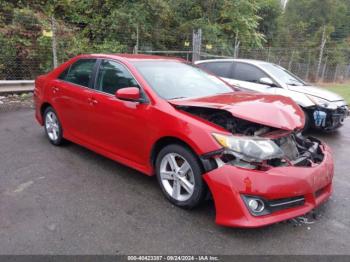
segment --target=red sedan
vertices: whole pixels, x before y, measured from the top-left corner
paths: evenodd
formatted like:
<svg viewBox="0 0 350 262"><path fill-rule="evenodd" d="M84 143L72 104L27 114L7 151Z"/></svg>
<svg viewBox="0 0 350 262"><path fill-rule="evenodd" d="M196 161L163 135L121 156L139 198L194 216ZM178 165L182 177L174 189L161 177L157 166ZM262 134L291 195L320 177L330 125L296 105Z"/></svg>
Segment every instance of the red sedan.
<svg viewBox="0 0 350 262"><path fill-rule="evenodd" d="M333 162L330 150L323 142L311 137L305 138L300 133L305 121L302 110L290 99L282 96L268 95L238 91L215 77L178 59L143 55L82 55L74 58L47 74L37 78L35 84L35 116L39 123L44 126L49 141L56 146L68 140L81 145L114 160L134 168L147 175L156 175L161 189L167 199L178 207L193 208L210 195L214 198L216 212L216 223L223 225L241 227L259 227L302 215L319 205L330 197L332 190Z"/></svg>

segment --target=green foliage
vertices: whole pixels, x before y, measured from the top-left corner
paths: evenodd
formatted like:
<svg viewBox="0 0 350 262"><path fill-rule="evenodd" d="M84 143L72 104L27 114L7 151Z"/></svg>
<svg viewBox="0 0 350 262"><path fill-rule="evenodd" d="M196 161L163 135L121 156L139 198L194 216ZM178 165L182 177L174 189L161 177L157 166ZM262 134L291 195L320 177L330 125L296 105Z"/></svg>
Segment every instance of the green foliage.
<svg viewBox="0 0 350 262"><path fill-rule="evenodd" d="M324 28L327 41L325 55L334 64L347 62L350 57L344 56L340 49L350 49L350 0L289 0L286 9L283 11L279 0L129 0L24 0L0 1L0 77L5 78L9 75L21 78L32 78L38 74L50 70L52 66L51 38L43 35L43 30L51 31L51 17L54 16L56 21L59 63L75 55L83 53L105 53L132 52L139 38L139 50L191 50L191 45L184 45L191 42L193 29L202 28L202 47L211 46L210 52L223 55L232 55L235 43L239 43L240 48L282 47L289 51L293 49L293 60L297 61L309 56L310 52L303 48L312 48L311 63L315 63Z"/></svg>
<svg viewBox="0 0 350 262"><path fill-rule="evenodd" d="M261 18L259 25L259 32L265 35L266 40L268 44L268 45L272 45L273 42L277 35L278 31L278 20L279 18L282 14L282 7L280 1L281 0L262 0L260 1L259 2L259 9L258 14Z"/></svg>

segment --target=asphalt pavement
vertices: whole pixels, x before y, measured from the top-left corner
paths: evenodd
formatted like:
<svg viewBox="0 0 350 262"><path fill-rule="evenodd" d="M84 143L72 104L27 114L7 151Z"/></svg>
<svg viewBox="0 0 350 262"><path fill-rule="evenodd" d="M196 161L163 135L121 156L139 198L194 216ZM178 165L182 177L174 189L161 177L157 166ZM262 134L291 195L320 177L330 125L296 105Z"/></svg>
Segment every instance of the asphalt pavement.
<svg viewBox="0 0 350 262"><path fill-rule="evenodd" d="M350 254L350 119L339 131L329 134L315 134L330 145L334 152L335 162L334 193L329 201L316 210L317 217L305 223L297 224L291 221L257 229L238 229L219 226L214 223L215 213L213 203L209 201L195 210L187 211L173 206L163 197L154 177L148 177L134 170L108 159L77 145L70 143L62 147L54 147L46 139L43 128L35 122L33 109L24 109L19 111L0 113L0 254Z"/></svg>

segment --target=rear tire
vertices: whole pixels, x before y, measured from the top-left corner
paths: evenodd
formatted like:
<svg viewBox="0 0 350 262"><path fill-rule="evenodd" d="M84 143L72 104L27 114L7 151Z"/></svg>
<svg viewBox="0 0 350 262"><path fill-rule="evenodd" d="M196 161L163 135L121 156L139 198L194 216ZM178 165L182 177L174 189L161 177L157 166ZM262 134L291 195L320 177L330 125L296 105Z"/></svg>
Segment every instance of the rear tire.
<svg viewBox="0 0 350 262"><path fill-rule="evenodd" d="M47 137L52 144L56 146L62 145L64 141L63 136L63 132L62 127L56 112L52 107L47 107L49 108L46 108L43 115L44 121L44 126Z"/></svg>
<svg viewBox="0 0 350 262"><path fill-rule="evenodd" d="M192 151L182 145L172 144L163 148L159 153L156 160L156 171L157 179L163 193L168 200L175 205L184 208L190 209L199 205L204 199L207 193L207 187L202 178L202 169L198 159Z"/></svg>

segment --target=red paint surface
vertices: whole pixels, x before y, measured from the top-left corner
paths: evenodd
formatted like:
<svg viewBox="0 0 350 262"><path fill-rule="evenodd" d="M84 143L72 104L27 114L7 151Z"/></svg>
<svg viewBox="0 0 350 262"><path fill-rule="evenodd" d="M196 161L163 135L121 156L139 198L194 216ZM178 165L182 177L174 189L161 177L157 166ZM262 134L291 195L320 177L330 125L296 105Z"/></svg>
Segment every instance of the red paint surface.
<svg viewBox="0 0 350 262"><path fill-rule="evenodd" d="M267 171L253 171L228 165L225 165L204 175L204 179L207 183L213 196L216 210L216 223L227 226L240 227L257 227L264 226L302 215L310 211L328 199L332 192L332 180L334 172L333 161L329 148L326 145L324 151L325 157L322 163L313 167L284 167L272 168ZM247 209L241 197L241 194L259 196L269 200L300 196L304 196L306 201L304 206L289 208L259 217L252 216ZM317 198L314 193L323 188L323 192Z"/></svg>
<svg viewBox="0 0 350 262"><path fill-rule="evenodd" d="M172 101L173 104L180 105L189 105L201 107L208 107L218 109L222 109L230 112L236 117L269 126L289 131L302 128L304 125L305 119L304 114L301 108L293 102L290 98L281 96L262 94L247 92L239 92L195 99L188 99Z"/></svg>

